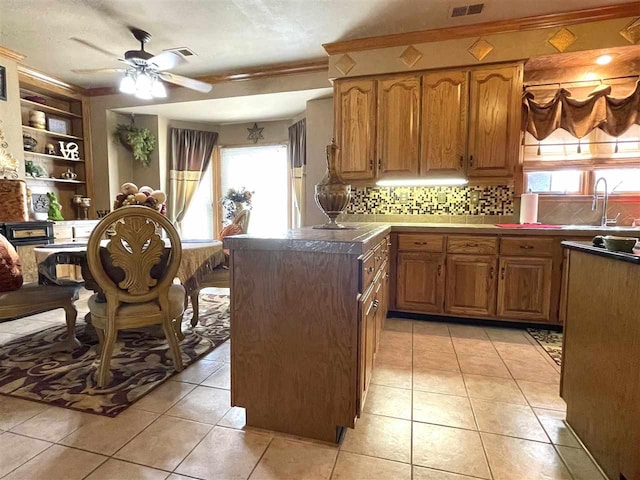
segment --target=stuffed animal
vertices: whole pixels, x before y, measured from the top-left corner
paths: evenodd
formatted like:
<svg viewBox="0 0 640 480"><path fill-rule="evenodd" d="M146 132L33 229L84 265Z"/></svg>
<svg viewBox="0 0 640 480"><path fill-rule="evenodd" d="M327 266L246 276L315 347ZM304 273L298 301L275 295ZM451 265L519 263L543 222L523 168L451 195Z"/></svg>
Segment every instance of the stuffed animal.
<svg viewBox="0 0 640 480"><path fill-rule="evenodd" d="M62 207L58 201L55 192L48 192L47 196L49 200L48 216L48 220L55 221L63 221L64 219L61 213Z"/></svg>

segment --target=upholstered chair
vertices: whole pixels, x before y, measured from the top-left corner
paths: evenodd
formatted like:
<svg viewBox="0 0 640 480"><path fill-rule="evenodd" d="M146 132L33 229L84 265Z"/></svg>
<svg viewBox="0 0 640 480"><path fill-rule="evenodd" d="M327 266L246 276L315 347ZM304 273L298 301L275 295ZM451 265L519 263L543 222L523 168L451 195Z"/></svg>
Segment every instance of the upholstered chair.
<svg viewBox="0 0 640 480"><path fill-rule="evenodd" d="M74 303L78 298L78 290L82 288L80 284L60 286L48 286L32 283L23 285L23 279L21 271L21 261L15 249L5 237L0 234L0 323L57 309L65 309L68 338L60 345L53 348L57 350L62 349L72 350L80 344L75 336L75 329L77 313Z"/></svg>
<svg viewBox="0 0 640 480"><path fill-rule="evenodd" d="M180 320L184 311L185 290L182 286L173 284L181 259L182 251L179 235L169 220L151 208L143 206L127 206L116 210L102 219L90 236L87 248L87 262L91 273L104 295L94 294L89 301L91 323L96 329L100 342L100 356L97 377L98 385L103 388L110 378L110 364L118 331L158 324L162 325L176 370L182 371L182 358L177 336L172 323ZM102 240L107 229L112 233L108 241ZM163 230L166 234L167 242L159 235Z"/></svg>
<svg viewBox="0 0 640 480"><path fill-rule="evenodd" d="M192 327L196 327L199 317L199 297L200 289L205 288L230 288L230 271L228 267L228 251L224 250L227 257L225 264L214 269L200 282L198 290L192 291L190 296L193 312L191 323ZM228 236L247 233L250 217L250 210L246 209L240 211L229 226L225 227L220 234L220 240L223 240L225 236Z"/></svg>

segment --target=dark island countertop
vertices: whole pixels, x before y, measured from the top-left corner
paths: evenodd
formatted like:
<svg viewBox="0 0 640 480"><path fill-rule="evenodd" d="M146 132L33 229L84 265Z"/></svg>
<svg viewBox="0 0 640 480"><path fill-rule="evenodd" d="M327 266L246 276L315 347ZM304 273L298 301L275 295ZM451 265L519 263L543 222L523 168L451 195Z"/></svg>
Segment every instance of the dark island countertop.
<svg viewBox="0 0 640 480"><path fill-rule="evenodd" d="M564 241L560 243L566 248L583 252L607 258L614 260L637 264L640 264L640 255L628 253L610 251L603 247L597 247L588 242Z"/></svg>
<svg viewBox="0 0 640 480"><path fill-rule="evenodd" d="M417 233L466 234L512 235L569 237L567 236L588 236L611 233L626 235L640 236L640 227L608 227L567 225L556 228L503 228L496 225L482 224L403 223L382 223L378 222L362 223L344 223L352 228L343 230L327 230L308 227L292 229L279 233L265 235L253 234L236 235L224 238L224 247L233 250L261 250L302 251L344 254L363 254L390 232Z"/></svg>

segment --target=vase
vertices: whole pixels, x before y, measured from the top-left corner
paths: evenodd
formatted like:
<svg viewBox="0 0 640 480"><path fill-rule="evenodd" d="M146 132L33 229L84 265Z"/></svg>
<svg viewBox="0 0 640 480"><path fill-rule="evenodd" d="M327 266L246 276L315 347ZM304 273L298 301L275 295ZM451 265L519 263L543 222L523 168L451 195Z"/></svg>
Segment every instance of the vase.
<svg viewBox="0 0 640 480"><path fill-rule="evenodd" d="M315 199L317 204L329 219L329 222L323 225L315 226L312 228L331 229L342 229L349 228L339 224L336 220L339 215L344 212L350 201L351 197L351 186L343 182L337 173L336 168L336 164L338 148L333 139L332 143L326 147L327 173L321 182L315 186Z"/></svg>

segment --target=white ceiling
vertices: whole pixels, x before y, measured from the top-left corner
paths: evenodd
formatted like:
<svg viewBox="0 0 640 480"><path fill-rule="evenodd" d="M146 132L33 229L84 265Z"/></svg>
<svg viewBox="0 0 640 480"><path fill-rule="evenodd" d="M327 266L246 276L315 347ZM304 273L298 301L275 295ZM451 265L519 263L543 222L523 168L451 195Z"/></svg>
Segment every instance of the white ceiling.
<svg viewBox="0 0 640 480"><path fill-rule="evenodd" d="M0 0L0 44L27 56L25 64L62 79L86 87L111 86L115 83L114 74L88 75L75 74L70 70L121 66L114 60L128 50L139 46L126 27L130 25L149 31L154 36L147 48L153 53L176 47L189 47L199 55L174 72L189 75L219 73L266 65L321 58L326 56L321 44L340 40L520 17L620 3L624 0L486 0L483 13L476 16L449 19L450 7L478 2L470 0Z"/></svg>
<svg viewBox="0 0 640 480"><path fill-rule="evenodd" d="M269 121L290 119L304 111L308 100L332 96L332 88L322 88L320 89L253 95L249 96L222 98L198 101L153 105L115 109L117 112L157 115L175 120L179 120L220 124L239 123L258 121Z"/></svg>

